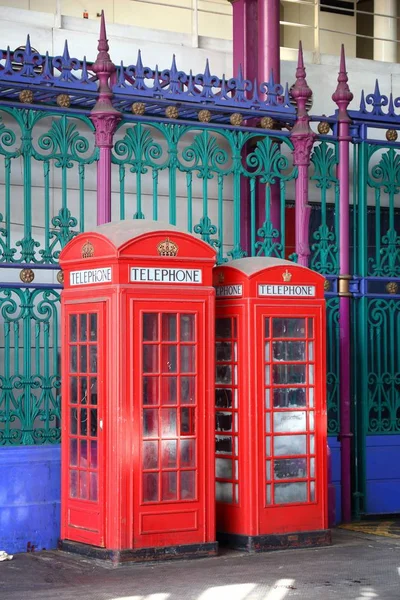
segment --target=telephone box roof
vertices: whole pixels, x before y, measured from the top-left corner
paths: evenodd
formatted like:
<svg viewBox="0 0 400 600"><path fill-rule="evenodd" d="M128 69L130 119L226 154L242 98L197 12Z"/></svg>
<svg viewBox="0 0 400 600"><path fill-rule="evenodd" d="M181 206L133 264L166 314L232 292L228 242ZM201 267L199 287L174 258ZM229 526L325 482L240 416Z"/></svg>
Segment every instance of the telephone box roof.
<svg viewBox="0 0 400 600"><path fill-rule="evenodd" d="M103 235L117 248L121 247L126 242L147 233L162 231L171 231L179 233L184 233L181 229L176 226L165 222L140 219L128 219L126 220L116 221L104 224L93 228L90 232ZM188 233L186 234L198 240L202 238L193 234Z"/></svg>
<svg viewBox="0 0 400 600"><path fill-rule="evenodd" d="M289 268L298 268L310 270L306 267L301 266L291 261L283 259L271 257L263 257L252 257L236 259L225 264L224 266L234 268L249 276L250 276L262 270L278 266L286 266Z"/></svg>

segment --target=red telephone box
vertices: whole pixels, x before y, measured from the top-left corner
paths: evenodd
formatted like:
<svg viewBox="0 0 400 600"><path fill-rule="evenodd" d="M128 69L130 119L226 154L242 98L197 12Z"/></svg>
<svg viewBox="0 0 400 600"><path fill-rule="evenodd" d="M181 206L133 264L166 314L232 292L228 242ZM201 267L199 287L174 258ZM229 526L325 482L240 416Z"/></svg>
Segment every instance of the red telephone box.
<svg viewBox="0 0 400 600"><path fill-rule="evenodd" d="M256 551L293 546L305 546L330 543L330 533L327 529L327 447L324 278L315 272L285 260L258 257L239 259L215 268L213 279L216 290L216 490L218 539L235 547L251 551Z"/></svg>
<svg viewBox="0 0 400 600"><path fill-rule="evenodd" d="M213 419L215 291L212 285L212 269L215 263L215 251L203 241L172 226L140 220L106 224L74 238L61 253L60 261L64 274L64 290L62 294L62 545L65 549L85 552L117 561L196 556L215 554L214 429Z"/></svg>

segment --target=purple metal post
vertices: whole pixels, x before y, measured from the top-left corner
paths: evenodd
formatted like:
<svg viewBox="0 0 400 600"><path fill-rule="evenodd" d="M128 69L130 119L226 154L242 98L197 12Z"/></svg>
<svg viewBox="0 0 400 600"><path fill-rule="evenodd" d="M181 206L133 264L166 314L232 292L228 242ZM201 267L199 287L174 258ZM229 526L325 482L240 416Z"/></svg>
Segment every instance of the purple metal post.
<svg viewBox="0 0 400 600"><path fill-rule="evenodd" d="M291 93L296 103L297 119L291 133L291 137L294 147L293 155L294 157L294 163L298 168L298 174L295 185L295 249L297 256L298 264L308 266L310 253L309 240L309 231L310 207L308 204L308 168L310 164L310 158L315 136L311 129L309 124L310 120L306 108L306 102L312 95L312 91L309 87L306 80L306 71L304 67L302 45L300 41L298 57L298 63L296 73L296 81Z"/></svg>
<svg viewBox="0 0 400 600"><path fill-rule="evenodd" d="M104 10L101 15L100 40L99 38L97 59L92 68L99 78L99 97L90 115L92 121L95 127L95 142L99 150L99 159L97 167L97 224L100 225L111 221L111 151L113 144L113 136L122 115L112 106L112 92L109 86L109 79L116 70L108 52L109 48L106 32Z"/></svg>
<svg viewBox="0 0 400 600"><path fill-rule="evenodd" d="M337 89L331 97L339 109L338 116L339 161L337 171L340 192L339 211L340 218L339 231L339 258L340 266L339 285L340 307L339 317L340 337L340 420L341 464L342 519L345 523L351 521L351 421L350 388L351 384L350 375L350 299L351 295L348 290L350 265L349 232L349 147L351 139L349 134L350 120L347 111L349 105L353 97L348 85L348 79L346 70L344 45L342 45Z"/></svg>

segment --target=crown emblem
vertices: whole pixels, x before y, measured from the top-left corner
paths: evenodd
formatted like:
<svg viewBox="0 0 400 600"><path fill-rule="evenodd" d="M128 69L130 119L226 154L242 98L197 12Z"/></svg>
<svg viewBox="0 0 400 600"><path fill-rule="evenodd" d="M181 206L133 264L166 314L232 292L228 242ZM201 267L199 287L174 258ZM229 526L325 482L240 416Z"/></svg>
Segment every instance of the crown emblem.
<svg viewBox="0 0 400 600"><path fill-rule="evenodd" d="M286 268L286 270L282 275L283 281L286 282L290 282L292 277L292 275Z"/></svg>
<svg viewBox="0 0 400 600"><path fill-rule="evenodd" d="M82 247L82 258L89 258L94 256L94 247L91 242L87 241L86 242Z"/></svg>
<svg viewBox="0 0 400 600"><path fill-rule="evenodd" d="M177 244L169 239L170 238L166 238L166 239L158 244L157 247L158 254L161 256L177 256L179 248Z"/></svg>
<svg viewBox="0 0 400 600"><path fill-rule="evenodd" d="M218 281L219 283L223 283L224 281L224 273L222 272L220 272L218 276Z"/></svg>

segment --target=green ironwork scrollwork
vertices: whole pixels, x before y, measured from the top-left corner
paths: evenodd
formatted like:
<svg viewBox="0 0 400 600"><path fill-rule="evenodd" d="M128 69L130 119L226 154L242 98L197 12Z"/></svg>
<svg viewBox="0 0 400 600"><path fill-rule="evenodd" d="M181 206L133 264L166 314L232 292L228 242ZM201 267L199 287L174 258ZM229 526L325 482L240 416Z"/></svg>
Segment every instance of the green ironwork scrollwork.
<svg viewBox="0 0 400 600"><path fill-rule="evenodd" d="M339 420L340 377L339 364L339 297L328 298L326 303L327 319L327 400L328 422L328 434L338 434L340 429Z"/></svg>

